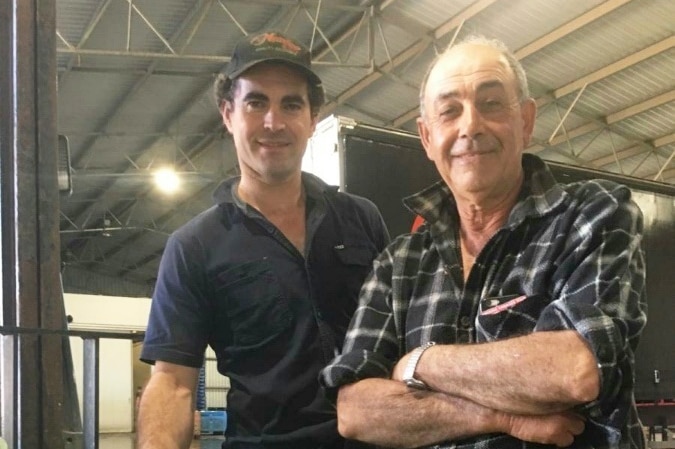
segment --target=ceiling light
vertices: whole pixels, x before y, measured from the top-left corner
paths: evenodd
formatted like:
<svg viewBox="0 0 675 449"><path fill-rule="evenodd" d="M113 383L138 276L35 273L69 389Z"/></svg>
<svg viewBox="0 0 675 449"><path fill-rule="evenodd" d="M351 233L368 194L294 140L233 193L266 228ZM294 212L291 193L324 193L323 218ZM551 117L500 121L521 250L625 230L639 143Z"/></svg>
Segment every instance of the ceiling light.
<svg viewBox="0 0 675 449"><path fill-rule="evenodd" d="M154 179L157 186L161 191L169 194L173 193L179 189L180 183L180 178L173 169L169 168L158 169L154 174Z"/></svg>
<svg viewBox="0 0 675 449"><path fill-rule="evenodd" d="M104 218L103 221L103 226L101 235L104 237L110 237L111 235L109 228L110 228L111 222L108 218Z"/></svg>

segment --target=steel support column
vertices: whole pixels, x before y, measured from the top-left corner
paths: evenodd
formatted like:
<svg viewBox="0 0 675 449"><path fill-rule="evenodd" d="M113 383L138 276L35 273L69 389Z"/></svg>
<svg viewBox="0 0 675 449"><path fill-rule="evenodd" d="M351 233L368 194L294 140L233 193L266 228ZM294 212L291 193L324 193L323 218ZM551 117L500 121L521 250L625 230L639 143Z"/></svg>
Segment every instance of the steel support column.
<svg viewBox="0 0 675 449"><path fill-rule="evenodd" d="M83 429L83 437L84 449L98 449L99 403L99 338L84 338L83 343L84 347L83 358L83 377L84 381L83 390L83 416L84 420Z"/></svg>
<svg viewBox="0 0 675 449"><path fill-rule="evenodd" d="M58 191L57 176L55 0L2 0L0 4L0 163L0 240L2 285L0 325L40 329L62 328L64 310L59 276ZM62 338L57 335L3 335L0 387L2 398L1 430L12 449L26 448L37 449L63 447L63 367Z"/></svg>

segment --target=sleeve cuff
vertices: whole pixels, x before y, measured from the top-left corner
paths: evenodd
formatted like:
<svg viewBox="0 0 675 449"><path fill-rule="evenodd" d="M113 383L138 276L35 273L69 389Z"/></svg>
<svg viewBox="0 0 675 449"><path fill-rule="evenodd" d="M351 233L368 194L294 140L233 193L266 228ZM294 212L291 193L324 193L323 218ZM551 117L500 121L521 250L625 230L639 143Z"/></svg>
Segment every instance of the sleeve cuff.
<svg viewBox="0 0 675 449"><path fill-rule="evenodd" d="M321 373L319 381L326 389L336 389L343 385L353 383L366 378L389 378L394 364L389 360L381 356L376 353L363 350L359 350L340 355L333 360Z"/></svg>

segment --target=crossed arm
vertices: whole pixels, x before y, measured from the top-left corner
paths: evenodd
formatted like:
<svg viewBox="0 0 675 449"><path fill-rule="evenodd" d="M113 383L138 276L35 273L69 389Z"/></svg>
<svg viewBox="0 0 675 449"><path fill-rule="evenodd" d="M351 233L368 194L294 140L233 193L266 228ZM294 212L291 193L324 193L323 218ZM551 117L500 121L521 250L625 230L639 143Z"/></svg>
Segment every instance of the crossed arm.
<svg viewBox="0 0 675 449"><path fill-rule="evenodd" d="M348 437L391 446L417 446L494 432L504 432L522 440L566 446L583 430L583 421L569 412L574 406L610 397L621 377L630 375L633 353L646 318L644 296L644 259L641 247L642 219L638 208L630 199L627 189L610 184L590 183L577 195L581 200L574 229L584 231L570 234L551 268L568 267L557 275L556 288L550 294L557 302L537 324L537 331L521 336L480 344L434 346L425 351L417 366L416 375L432 389L428 392L411 392L399 379L409 356L404 356L394 367L392 379L371 379L341 386L338 395L338 417L341 433ZM390 304L391 278L403 279L400 258L409 257L409 252L384 251L364 287L365 295L352 323L353 336L345 342L345 357L335 365L338 386L355 374L339 374L341 361L348 367L366 366L377 375L385 375L384 360L393 360L398 355L394 311ZM378 354L365 366L348 354ZM616 421L607 415L607 422L618 430ZM575 323L575 330L562 330L570 323Z"/></svg>
<svg viewBox="0 0 675 449"><path fill-rule="evenodd" d="M187 449L190 445L192 437L194 421L193 417L194 401L199 369L158 361L141 398L139 409L138 428L138 449Z"/></svg>
<svg viewBox="0 0 675 449"><path fill-rule="evenodd" d="M388 446L413 447L495 432L507 433L522 440L567 447L584 428L583 419L569 411L572 406L595 399L599 390L599 374L594 357L587 345L574 331L537 332L527 336L478 345L438 345L426 350L420 361L415 375L429 385L432 391L412 391L401 382L401 374L409 356L404 356L396 365L391 379L366 379L340 388L337 401L339 430L345 437Z"/></svg>
<svg viewBox="0 0 675 449"><path fill-rule="evenodd" d="M600 380L596 359L587 344L576 331L536 332L526 336L477 345L447 345L429 348L422 357L416 371L418 377L423 380L434 390L464 398L486 407L517 414L543 414L563 411L575 405L591 401L598 396ZM400 380L403 367L409 356L405 355L397 365L393 374L394 379Z"/></svg>

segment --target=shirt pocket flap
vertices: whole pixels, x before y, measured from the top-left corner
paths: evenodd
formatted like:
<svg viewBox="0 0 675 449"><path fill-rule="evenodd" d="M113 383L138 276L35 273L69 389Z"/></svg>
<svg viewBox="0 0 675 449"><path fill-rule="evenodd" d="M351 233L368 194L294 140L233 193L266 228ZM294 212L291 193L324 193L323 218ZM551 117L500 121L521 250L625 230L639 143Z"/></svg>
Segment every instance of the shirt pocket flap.
<svg viewBox="0 0 675 449"><path fill-rule="evenodd" d="M370 266L376 254L373 249L363 246L353 246L337 245L334 249L338 258L343 264L348 265Z"/></svg>

